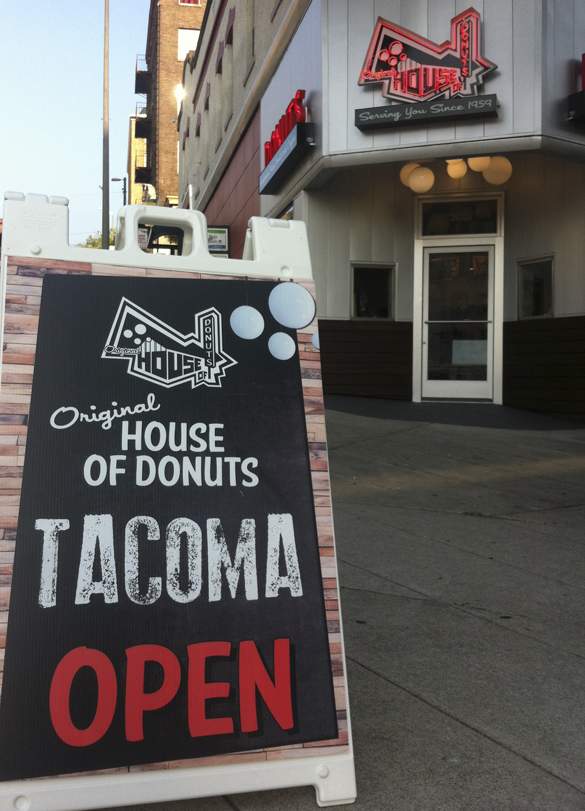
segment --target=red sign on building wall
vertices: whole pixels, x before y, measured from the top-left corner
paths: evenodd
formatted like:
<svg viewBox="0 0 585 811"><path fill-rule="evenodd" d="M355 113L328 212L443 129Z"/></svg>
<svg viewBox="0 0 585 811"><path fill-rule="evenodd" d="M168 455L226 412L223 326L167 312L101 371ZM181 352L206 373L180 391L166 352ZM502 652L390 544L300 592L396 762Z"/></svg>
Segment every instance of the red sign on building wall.
<svg viewBox="0 0 585 811"><path fill-rule="evenodd" d="M480 14L471 7L451 20L451 38L440 45L380 17L377 22L359 80L359 85L383 82L382 94L387 98L405 102L431 101L436 98L476 95L486 75L498 67L481 55L480 34Z"/></svg>
<svg viewBox="0 0 585 811"><path fill-rule="evenodd" d="M297 123L304 123L306 120L306 110L302 103L305 97L305 90L297 90L296 94L288 106L285 113L280 119L272 133L270 140L265 143L264 148L265 161L265 169Z"/></svg>

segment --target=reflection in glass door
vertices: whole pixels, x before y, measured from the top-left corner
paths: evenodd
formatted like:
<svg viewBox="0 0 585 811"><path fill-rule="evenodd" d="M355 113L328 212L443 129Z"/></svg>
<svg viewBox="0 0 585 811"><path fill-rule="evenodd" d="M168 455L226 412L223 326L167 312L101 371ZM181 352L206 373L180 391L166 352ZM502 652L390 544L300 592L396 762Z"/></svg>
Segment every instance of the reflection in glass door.
<svg viewBox="0 0 585 811"><path fill-rule="evenodd" d="M493 247L483 246L457 249L425 249L424 264L423 371L422 396L431 398L476 399L492 399L493 343Z"/></svg>

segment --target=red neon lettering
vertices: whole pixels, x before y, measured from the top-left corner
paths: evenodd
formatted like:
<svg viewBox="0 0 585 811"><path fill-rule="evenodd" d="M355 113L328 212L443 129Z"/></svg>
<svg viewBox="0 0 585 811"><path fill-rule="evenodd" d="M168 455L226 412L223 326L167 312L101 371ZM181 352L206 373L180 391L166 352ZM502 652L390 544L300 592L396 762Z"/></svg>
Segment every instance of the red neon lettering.
<svg viewBox="0 0 585 811"><path fill-rule="evenodd" d="M304 123L306 120L306 111L302 104L305 94L305 90L298 90L295 96L286 109L286 113L280 119L271 135L270 141L265 143L264 152L264 162L265 168L272 159L286 138L297 123ZM373 75L365 78L373 78Z"/></svg>
<svg viewBox="0 0 585 811"><path fill-rule="evenodd" d="M302 103L305 98L305 90L298 90L295 96L294 101L294 110L296 121L296 123L304 123L306 119L306 110Z"/></svg>
<svg viewBox="0 0 585 811"><path fill-rule="evenodd" d="M56 668L51 685L49 702L51 720L56 733L67 745L79 747L91 745L101 739L108 729L114 716L117 696L117 682L114 668L108 657L98 650L79 647L65 655ZM70 714L70 693L73 680L81 667L91 667L96 674L98 686L97 704L93 721L86 729L79 729L73 724Z"/></svg>
<svg viewBox="0 0 585 811"><path fill-rule="evenodd" d="M206 682L205 677L206 659L212 657L229 657L231 650L231 642L211 642L209 643L199 643L188 646L189 664L188 711L189 730L192 737L197 737L232 733L234 728L232 719L227 717L215 718L207 718L205 704L207 699L229 696L231 687L229 682Z"/></svg>
<svg viewBox="0 0 585 811"><path fill-rule="evenodd" d="M243 732L255 732L258 728L256 693L257 689L274 718L282 729L291 729L294 725L291 696L290 639L276 639L274 643L274 683L271 679L263 664L255 642L250 640L242 642L239 649L239 679L241 728Z"/></svg>
<svg viewBox="0 0 585 811"><path fill-rule="evenodd" d="M176 696L181 680L181 671L178 659L169 649L158 645L148 644L137 646L127 649L126 702L125 706L126 738L130 741L144 740L143 717L144 712L159 709L167 704ZM150 693L144 693L144 679L145 665L147 661L156 661L163 667L163 683L159 689Z"/></svg>
<svg viewBox="0 0 585 811"><path fill-rule="evenodd" d="M437 89L436 72L435 68L428 68L424 67L423 70L424 77L423 88L425 93L427 93Z"/></svg>

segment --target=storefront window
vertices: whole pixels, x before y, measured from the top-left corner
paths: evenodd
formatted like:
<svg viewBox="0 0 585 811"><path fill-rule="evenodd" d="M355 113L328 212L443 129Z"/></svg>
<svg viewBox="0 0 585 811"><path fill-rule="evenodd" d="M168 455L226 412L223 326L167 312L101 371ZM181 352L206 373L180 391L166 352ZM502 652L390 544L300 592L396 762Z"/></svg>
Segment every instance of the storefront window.
<svg viewBox="0 0 585 811"><path fill-rule="evenodd" d="M294 205L292 202L284 211L279 214L277 218L288 221L293 219L294 211Z"/></svg>
<svg viewBox="0 0 585 811"><path fill-rule="evenodd" d="M519 263L519 318L547 317L553 315L553 290L552 279L553 263L552 258Z"/></svg>
<svg viewBox="0 0 585 811"><path fill-rule="evenodd" d="M478 234L492 234L497 232L497 221L498 203L497 199L482 199L478 200L462 200L426 202L422 206L422 236L452 236Z"/></svg>
<svg viewBox="0 0 585 811"><path fill-rule="evenodd" d="M353 267L353 318L380 319L392 319L392 280L393 268L387 267Z"/></svg>

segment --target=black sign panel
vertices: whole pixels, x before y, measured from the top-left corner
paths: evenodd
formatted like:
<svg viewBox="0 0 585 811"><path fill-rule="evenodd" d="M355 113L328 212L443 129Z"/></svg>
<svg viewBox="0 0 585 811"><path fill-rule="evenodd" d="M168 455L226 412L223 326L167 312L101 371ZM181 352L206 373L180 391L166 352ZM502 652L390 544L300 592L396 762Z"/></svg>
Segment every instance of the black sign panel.
<svg viewBox="0 0 585 811"><path fill-rule="evenodd" d="M297 123L282 144L268 165L261 174L259 180L259 194L275 194L286 177L299 162L314 143L314 124L304 123Z"/></svg>
<svg viewBox="0 0 585 811"><path fill-rule="evenodd" d="M454 120L460 120L497 117L498 113L497 95L493 95L463 97L408 104L395 104L382 107L364 108L355 110L355 126L363 130L388 128L398 127L422 123L436 123Z"/></svg>
<svg viewBox="0 0 585 811"><path fill-rule="evenodd" d="M23 486L17 536L0 715L0 780L10 780L183 759L335 738L337 729L298 352L283 360L269 350L268 339L275 331L296 343L296 332L277 323L267 304L275 283L258 281L149 279L47 275L44 279ZM245 303L263 316L265 331L255 340L243 340L230 327L230 313Z"/></svg>

